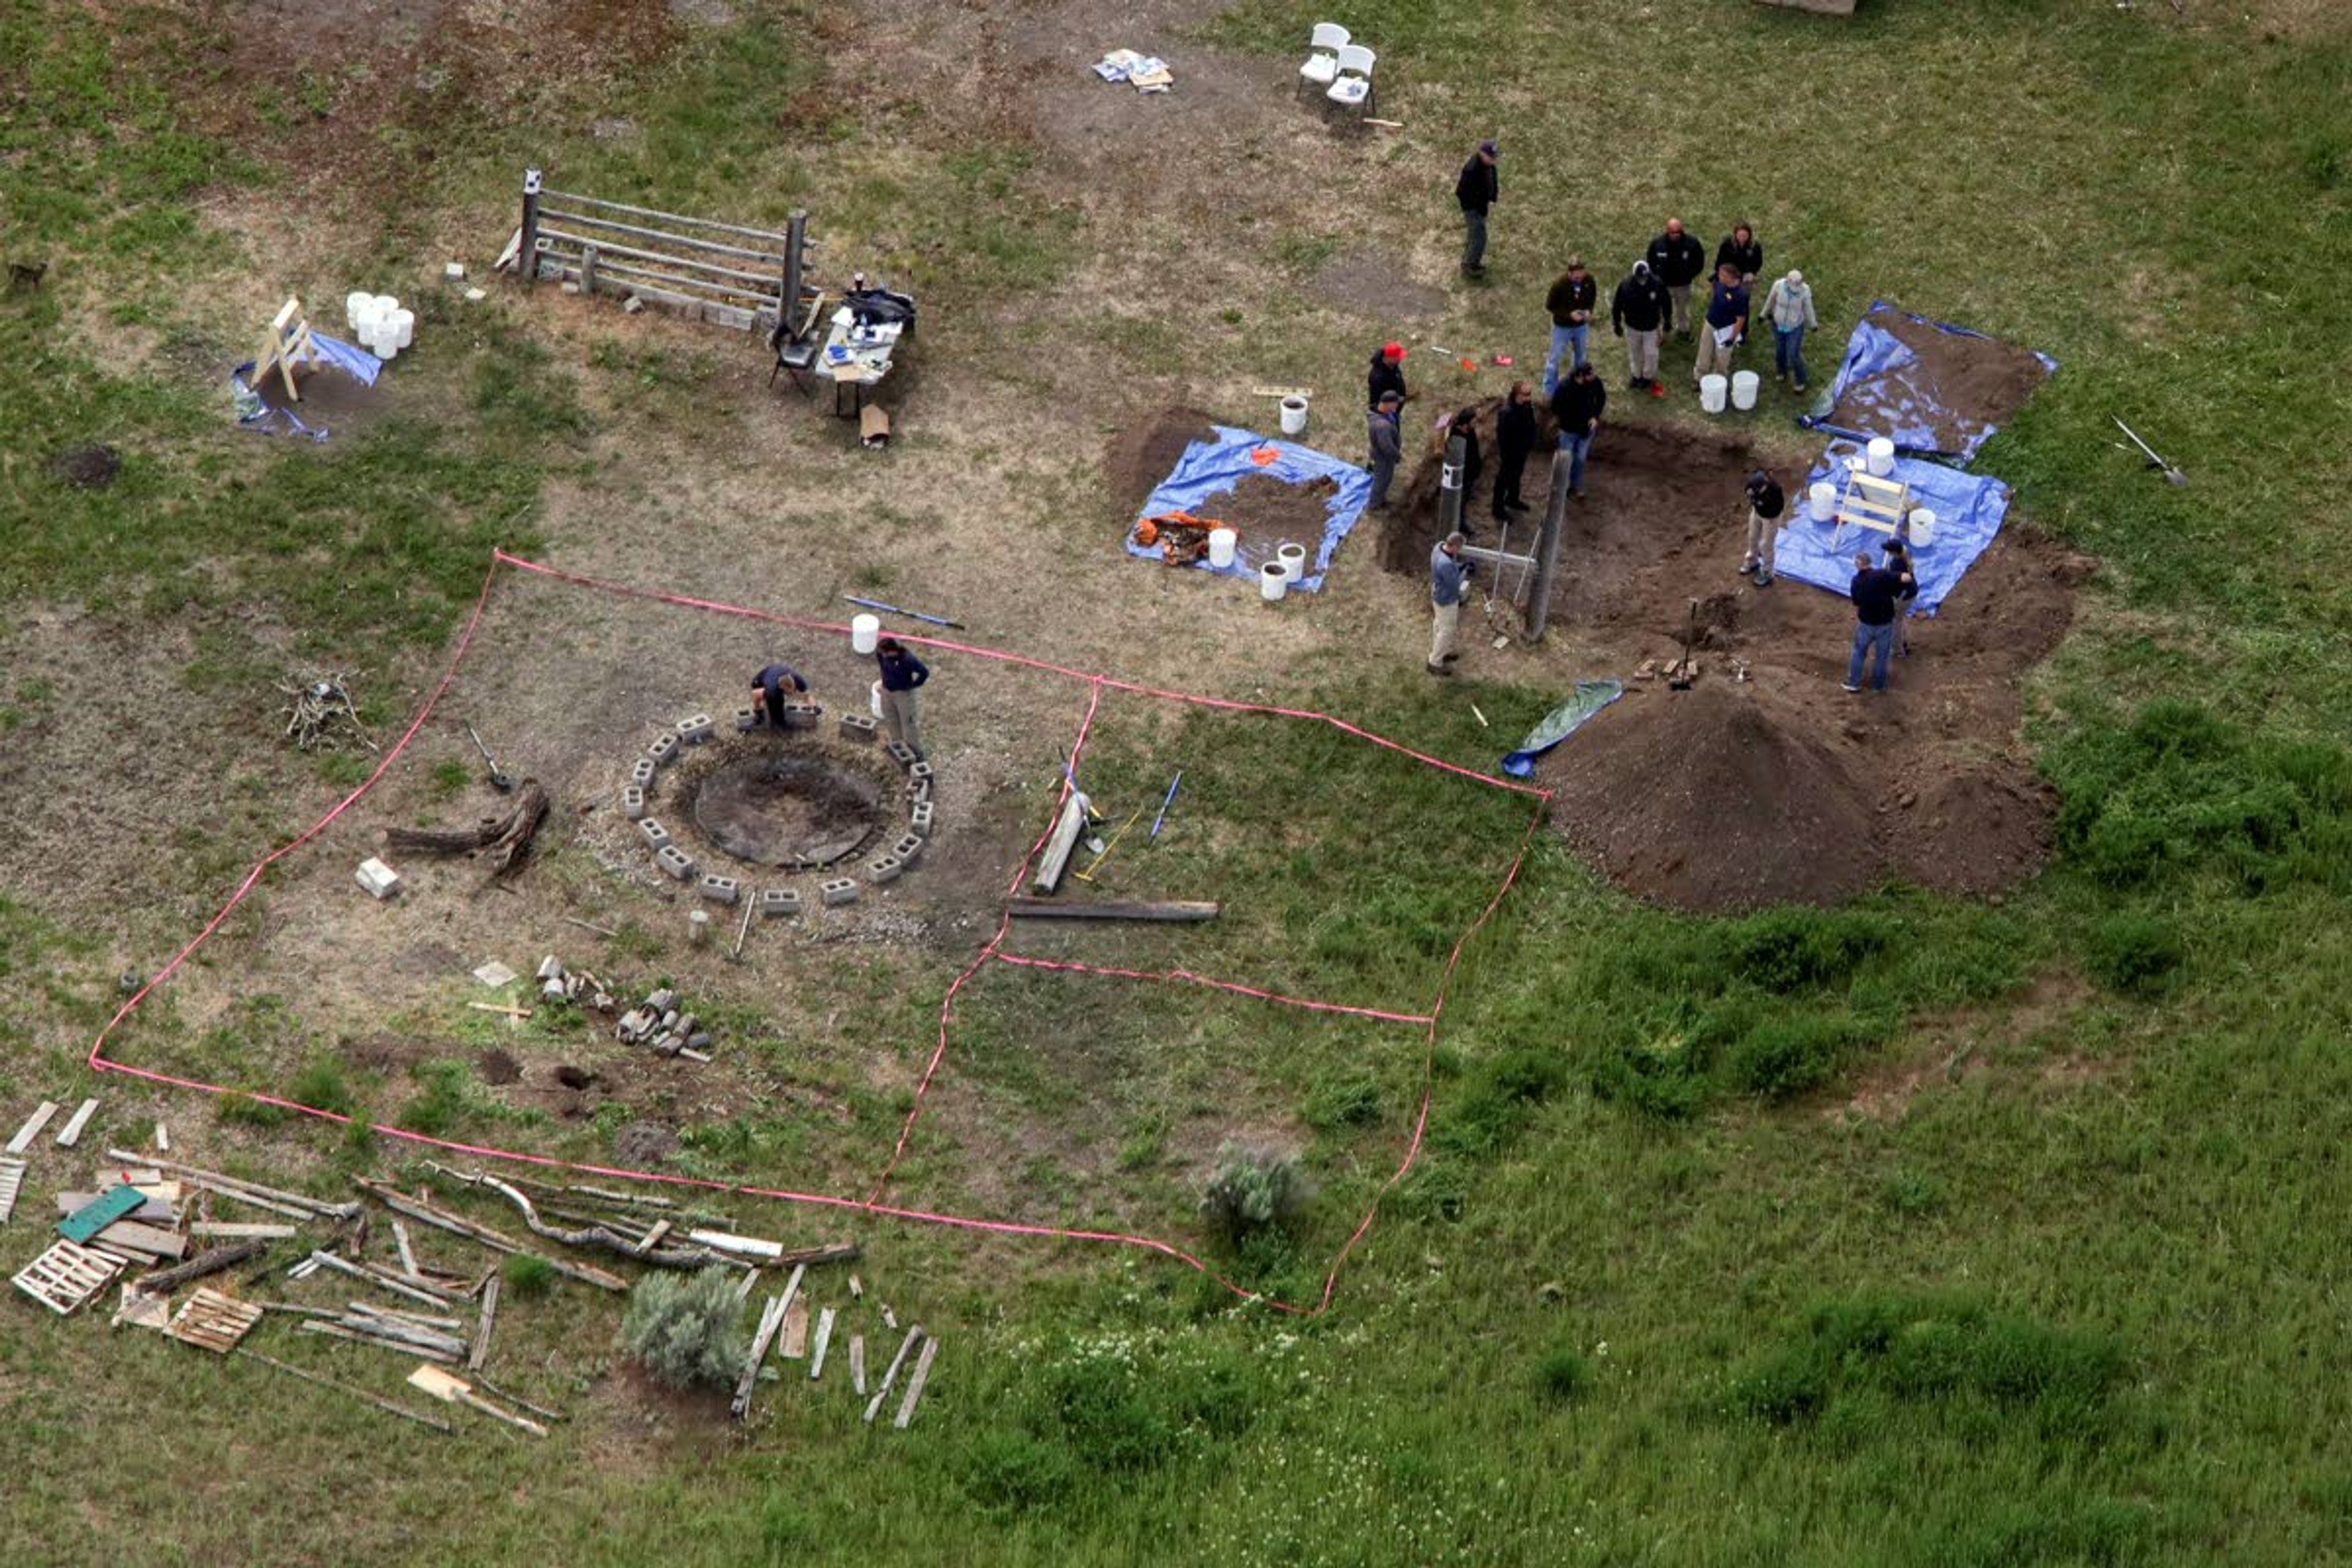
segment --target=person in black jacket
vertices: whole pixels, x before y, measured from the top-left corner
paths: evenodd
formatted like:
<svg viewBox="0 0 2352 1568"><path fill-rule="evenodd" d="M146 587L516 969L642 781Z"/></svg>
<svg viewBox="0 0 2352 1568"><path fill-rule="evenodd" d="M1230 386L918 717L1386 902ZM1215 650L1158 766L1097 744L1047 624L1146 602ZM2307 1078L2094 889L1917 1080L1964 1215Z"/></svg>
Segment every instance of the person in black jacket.
<svg viewBox="0 0 2352 1568"><path fill-rule="evenodd" d="M1657 379L1658 350L1663 332L1672 325L1672 299L1647 259L1634 261L1632 272L1617 285L1612 296L1612 320L1615 334L1626 340L1631 389L1664 397L1666 391Z"/></svg>
<svg viewBox="0 0 2352 1568"><path fill-rule="evenodd" d="M1494 141L1485 141L1464 165L1457 179L1455 195L1464 217L1465 237L1461 266L1465 277L1478 278L1485 274L1483 257L1486 243L1487 214L1498 198L1497 146Z"/></svg>
<svg viewBox="0 0 2352 1568"><path fill-rule="evenodd" d="M1743 286L1751 289L1763 268L1764 250L1748 224L1741 221L1719 245L1715 258L1717 268L1727 265L1734 266Z"/></svg>
<svg viewBox="0 0 2352 1568"><path fill-rule="evenodd" d="M1582 257L1570 255L1564 273L1552 284L1545 302L1552 322L1550 346L1546 363L1544 384L1547 396L1556 391L1559 377L1562 350L1572 350L1572 365L1585 364L1589 358L1589 337L1591 319L1597 309L1597 283L1586 270Z"/></svg>
<svg viewBox="0 0 2352 1568"><path fill-rule="evenodd" d="M1584 496L1583 478L1585 464L1606 403L1606 390L1590 363L1578 366L1568 380L1561 383L1551 400L1551 409L1559 425L1559 448L1570 462L1570 489L1579 500Z"/></svg>
<svg viewBox="0 0 2352 1568"><path fill-rule="evenodd" d="M1462 499L1462 526L1466 533L1470 527L1468 517L1477 482L1483 471L1484 463L1480 439L1475 426L1477 410L1475 406L1465 406L1448 421L1446 432L1449 445L1453 437L1459 436L1465 446L1460 478Z"/></svg>
<svg viewBox="0 0 2352 1568"><path fill-rule="evenodd" d="M1497 417L1498 464L1493 493L1493 516L1499 521L1507 523L1509 510L1525 511L1530 510L1521 498L1521 483L1525 465L1537 443L1537 416L1529 384L1524 381L1514 382Z"/></svg>
<svg viewBox="0 0 2352 1568"><path fill-rule="evenodd" d="M1686 233L1679 218L1668 218L1664 231L1652 240L1645 256L1651 269L1667 288L1672 308L1671 321L1680 323L1680 334L1687 339L1691 335L1694 319L1691 305L1692 285L1706 268L1706 252L1696 237Z"/></svg>
<svg viewBox="0 0 2352 1568"><path fill-rule="evenodd" d="M1745 493L1748 507L1747 541L1739 573L1744 575L1752 574L1755 584L1761 588L1772 583L1779 521L1786 507L1785 492L1769 466L1760 466L1747 479Z"/></svg>
<svg viewBox="0 0 2352 1568"><path fill-rule="evenodd" d="M1407 386L1402 366L1407 352L1400 342L1391 342L1376 352L1370 361L1368 377L1368 410L1377 408L1383 394L1391 391L1397 394L1400 402L1409 401L1412 395Z"/></svg>

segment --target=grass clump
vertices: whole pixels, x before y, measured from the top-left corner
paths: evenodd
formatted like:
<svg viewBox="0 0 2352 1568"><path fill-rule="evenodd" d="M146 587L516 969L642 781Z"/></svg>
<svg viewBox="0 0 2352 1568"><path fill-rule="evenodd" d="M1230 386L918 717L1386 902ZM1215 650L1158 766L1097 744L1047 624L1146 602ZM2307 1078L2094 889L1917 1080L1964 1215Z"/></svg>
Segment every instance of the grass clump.
<svg viewBox="0 0 2352 1568"><path fill-rule="evenodd" d="M558 1277L557 1271L548 1259L530 1254L515 1254L508 1257L502 1266L505 1288L522 1299L541 1299L550 1293Z"/></svg>
<svg viewBox="0 0 2352 1568"><path fill-rule="evenodd" d="M2169 923L2147 914L2126 912L2105 917L2092 928L2084 963L2091 975L2108 989L2131 995L2150 996L2165 989L2185 955L2183 941Z"/></svg>
<svg viewBox="0 0 2352 1568"><path fill-rule="evenodd" d="M1538 1391L1544 1397L1556 1403L1567 1404L1580 1399L1590 1394L1594 1383L1594 1377L1590 1359L1574 1346L1560 1345L1545 1352L1537 1363L1536 1379Z"/></svg>
<svg viewBox="0 0 2352 1568"><path fill-rule="evenodd" d="M1238 1245L1259 1232L1286 1225L1301 1212L1313 1194L1312 1184L1295 1155L1247 1147L1229 1141L1221 1149L1214 1170L1200 1203L1211 1225L1228 1242Z"/></svg>
<svg viewBox="0 0 2352 1568"><path fill-rule="evenodd" d="M339 1063L331 1058L320 1058L310 1061L295 1075L287 1092L287 1098L301 1105L346 1116L352 1114L356 1102Z"/></svg>
<svg viewBox="0 0 2352 1568"><path fill-rule="evenodd" d="M621 1331L622 1347L656 1380L673 1388L732 1385L745 1352L740 1305L736 1299L734 1282L723 1269L709 1268L688 1275L654 1274L645 1277L631 1291Z"/></svg>

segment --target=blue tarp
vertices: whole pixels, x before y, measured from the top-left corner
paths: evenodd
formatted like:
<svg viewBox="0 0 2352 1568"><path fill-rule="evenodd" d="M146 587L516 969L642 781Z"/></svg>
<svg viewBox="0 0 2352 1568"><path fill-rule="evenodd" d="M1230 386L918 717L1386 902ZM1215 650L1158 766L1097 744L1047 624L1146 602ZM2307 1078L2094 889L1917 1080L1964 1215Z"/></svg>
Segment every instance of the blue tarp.
<svg viewBox="0 0 2352 1568"><path fill-rule="evenodd" d="M1911 348L1887 328L1891 320L1907 321L1955 337L1996 342L1985 334L1900 310L1885 300L1876 300L1866 311L1849 340L1845 357L1831 388L1825 412L1801 417L1799 424L1857 440L1885 436L1905 455L1938 458L1965 466L2013 409L1961 409L1949 406ZM2055 372L2058 362L2044 353L2032 354L2047 372Z"/></svg>
<svg viewBox="0 0 2352 1568"><path fill-rule="evenodd" d="M1290 591L1319 589L1337 546L1360 519L1370 496L1370 477L1363 468L1280 438L1267 438L1240 428L1212 426L1217 440L1190 444L1171 474L1151 492L1137 520L1177 510L1214 518L1214 498L1233 492L1244 478L1255 473L1297 485L1328 478L1339 487L1328 500L1321 542L1315 549L1306 575L1289 585ZM1243 530L1237 544L1235 563L1222 574L1255 581L1263 563L1273 558L1281 539L1254 536ZM1125 542L1129 554L1155 561L1163 559L1158 548L1137 545L1131 526ZM1258 454L1272 452L1272 461L1260 463ZM1203 559L1198 569L1216 572Z"/></svg>
<svg viewBox="0 0 2352 1568"><path fill-rule="evenodd" d="M1576 681L1574 699L1552 710L1530 731L1518 749L1503 757L1501 770L1514 778L1527 778L1534 773L1535 762L1595 714L1622 696L1622 683L1611 679Z"/></svg>
<svg viewBox="0 0 2352 1568"><path fill-rule="evenodd" d="M279 408L266 404L249 381L257 362L248 360L231 372L231 398L240 425L275 434L282 422L289 433L303 435L321 443L329 437L327 428L304 422L292 407ZM352 376L364 385L373 386L380 374L383 362L369 352L315 331L310 335L320 361Z"/></svg>
<svg viewBox="0 0 2352 1568"><path fill-rule="evenodd" d="M1933 542L1914 551L1913 563L1920 590L1916 610L1931 614L1958 583L1966 571L1991 542L2005 516L2011 491L2003 482L1922 459L1897 458L1891 477L1909 487L1912 502L1936 513ZM1888 536L1873 529L1812 521L1804 502L1812 482L1826 480L1842 488L1846 458L1860 452L1852 442L1832 441L1802 486L1790 492L1790 521L1778 531L1775 573L1844 595L1854 573L1854 555L1866 549L1877 558Z"/></svg>

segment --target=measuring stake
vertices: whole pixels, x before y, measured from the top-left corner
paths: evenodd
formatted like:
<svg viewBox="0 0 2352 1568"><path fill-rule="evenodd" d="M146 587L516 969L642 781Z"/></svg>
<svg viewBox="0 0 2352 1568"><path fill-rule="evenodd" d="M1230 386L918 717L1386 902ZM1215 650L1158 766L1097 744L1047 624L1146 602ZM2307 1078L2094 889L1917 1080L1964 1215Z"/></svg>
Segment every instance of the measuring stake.
<svg viewBox="0 0 2352 1568"><path fill-rule="evenodd" d="M756 904L754 900L747 900L742 919L731 955L733 959L740 960L748 931Z"/></svg>
<svg viewBox="0 0 2352 1568"><path fill-rule="evenodd" d="M1470 705L1474 714L1484 728L1490 727L1488 721L1474 701Z"/></svg>
<svg viewBox="0 0 2352 1568"><path fill-rule="evenodd" d="M1173 777L1149 835L1150 841L1156 841L1164 824L1168 811L1175 796L1182 776L1181 768Z"/></svg>

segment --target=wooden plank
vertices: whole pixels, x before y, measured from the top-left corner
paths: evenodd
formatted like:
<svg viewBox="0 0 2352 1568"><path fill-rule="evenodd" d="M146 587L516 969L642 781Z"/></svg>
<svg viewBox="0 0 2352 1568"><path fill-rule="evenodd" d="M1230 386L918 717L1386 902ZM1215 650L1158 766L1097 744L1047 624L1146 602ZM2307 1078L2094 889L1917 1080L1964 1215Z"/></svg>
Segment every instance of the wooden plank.
<svg viewBox="0 0 2352 1568"><path fill-rule="evenodd" d="M75 1146L99 1105L97 1098L88 1098L80 1104L55 1140L58 1147L70 1148Z"/></svg>
<svg viewBox="0 0 2352 1568"><path fill-rule="evenodd" d="M417 1277L418 1271L409 1235L403 1221L396 1217L391 1220L390 1225L402 1266L402 1272L412 1278Z"/></svg>
<svg viewBox="0 0 2352 1568"><path fill-rule="evenodd" d="M329 1268L392 1292L429 1305L441 1306L453 1304L452 1298L421 1282L408 1282L325 1251L313 1251L310 1260L321 1267Z"/></svg>
<svg viewBox="0 0 2352 1568"><path fill-rule="evenodd" d="M168 1129L165 1123L160 1121L155 1124L154 1134L154 1141L157 1151L162 1153L168 1153L171 1146Z"/></svg>
<svg viewBox="0 0 2352 1568"><path fill-rule="evenodd" d="M167 1171L223 1195L251 1202L260 1199L298 1208L308 1214L341 1219L356 1219L362 1211L359 1204L333 1204L150 1155L141 1155L110 1148L105 1158L133 1166L152 1166Z"/></svg>
<svg viewBox="0 0 2352 1568"><path fill-rule="evenodd" d="M68 1315L81 1307L115 1278L122 1265L72 1241L60 1238L12 1278L16 1287L60 1315Z"/></svg>
<svg viewBox="0 0 2352 1568"><path fill-rule="evenodd" d="M446 1434L454 1431L449 1425L436 1417L411 1410L379 1396L276 1360L259 1352L246 1349L239 1352L244 1357L310 1383L338 1391L387 1412Z"/></svg>
<svg viewBox="0 0 2352 1568"><path fill-rule="evenodd" d="M446 1331L452 1337L467 1327L463 1321L456 1318L428 1315L395 1309L380 1307L372 1303L354 1301L346 1304L349 1311L363 1317L438 1331Z"/></svg>
<svg viewBox="0 0 2352 1568"><path fill-rule="evenodd" d="M809 1352L809 1382L814 1383L824 1374L824 1349L833 1343L833 1309L829 1306L816 1316L816 1343Z"/></svg>
<svg viewBox="0 0 2352 1568"><path fill-rule="evenodd" d="M784 1359L802 1359L806 1353L810 1323L808 1307L804 1300L795 1300L787 1311L778 1353Z"/></svg>
<svg viewBox="0 0 2352 1568"><path fill-rule="evenodd" d="M121 1217L149 1223L172 1224L178 1218L175 1205L168 1201L144 1197L138 1206ZM61 1217L73 1215L89 1206L102 1194L77 1192L54 1194L57 1211Z"/></svg>
<svg viewBox="0 0 2352 1568"><path fill-rule="evenodd" d="M730 1399L730 1413L732 1418L741 1420L747 1413L756 1384L758 1373L784 1314L786 1303L782 1296L771 1297L763 1308L759 1327L744 1362L736 1387Z"/></svg>
<svg viewBox="0 0 2352 1568"><path fill-rule="evenodd" d="M910 1327L864 1413L865 1423L871 1425L887 1397L901 1368L908 1355L926 1336L924 1330L919 1323Z"/></svg>
<svg viewBox="0 0 2352 1568"><path fill-rule="evenodd" d="M264 1316L262 1308L201 1287L194 1293L163 1331L172 1336L223 1355L232 1351Z"/></svg>
<svg viewBox="0 0 2352 1568"><path fill-rule="evenodd" d="M474 1394L470 1384L452 1375L430 1367L419 1367L410 1374L408 1381L414 1385L446 1402L461 1404L541 1438L548 1436L546 1428L529 1419L508 1412Z"/></svg>
<svg viewBox="0 0 2352 1568"><path fill-rule="evenodd" d="M939 1346L939 1341L933 1337L926 1340L893 1423L894 1428L903 1430L909 1425L914 1411L927 1383Z"/></svg>
<svg viewBox="0 0 2352 1568"><path fill-rule="evenodd" d="M1075 903L1048 899L1015 897L1007 900L1006 912L1013 917L1087 920L1110 920L1173 922L1194 922L1213 919L1220 911L1220 903L1201 901L1122 901Z"/></svg>
<svg viewBox="0 0 2352 1568"><path fill-rule="evenodd" d="M862 1398L866 1394L865 1342L862 1335L853 1333L850 1342L850 1363L854 1394Z"/></svg>
<svg viewBox="0 0 2352 1568"><path fill-rule="evenodd" d="M603 1270L532 1251L505 1234L404 1194L383 1184L355 1176L354 1184L401 1215L468 1238L501 1253L535 1257L564 1276L618 1293L627 1290L627 1281Z"/></svg>
<svg viewBox="0 0 2352 1568"><path fill-rule="evenodd" d="M299 1226L261 1223L199 1221L190 1225L190 1235L198 1237L220 1239L252 1239L269 1240L291 1238L298 1235Z"/></svg>
<svg viewBox="0 0 2352 1568"><path fill-rule="evenodd" d="M301 1331L315 1333L388 1351L406 1356L418 1357L454 1366L459 1359L458 1355L419 1346L392 1336L360 1332L338 1323L307 1321L299 1325Z"/></svg>
<svg viewBox="0 0 2352 1568"><path fill-rule="evenodd" d="M109 1247L140 1252L157 1258L181 1260L186 1256L187 1239L177 1233L128 1220L120 1220L107 1226L94 1238Z"/></svg>
<svg viewBox="0 0 2352 1568"><path fill-rule="evenodd" d="M485 1280L482 1289L479 1317L468 1352L466 1364L470 1372L478 1372L483 1366L488 1351L500 1289L500 1275L494 1269Z"/></svg>
<svg viewBox="0 0 2352 1568"><path fill-rule="evenodd" d="M26 1168L26 1163L20 1159L0 1159L0 1224L5 1224L9 1219L21 1189Z"/></svg>
<svg viewBox="0 0 2352 1568"><path fill-rule="evenodd" d="M59 1109L55 1101L43 1100L5 1146L5 1152L10 1155L22 1155Z"/></svg>
<svg viewBox="0 0 2352 1568"><path fill-rule="evenodd" d="M110 1225L142 1206L144 1200L135 1188L117 1185L76 1209L58 1223L57 1229L67 1239L77 1242L88 1242Z"/></svg>

